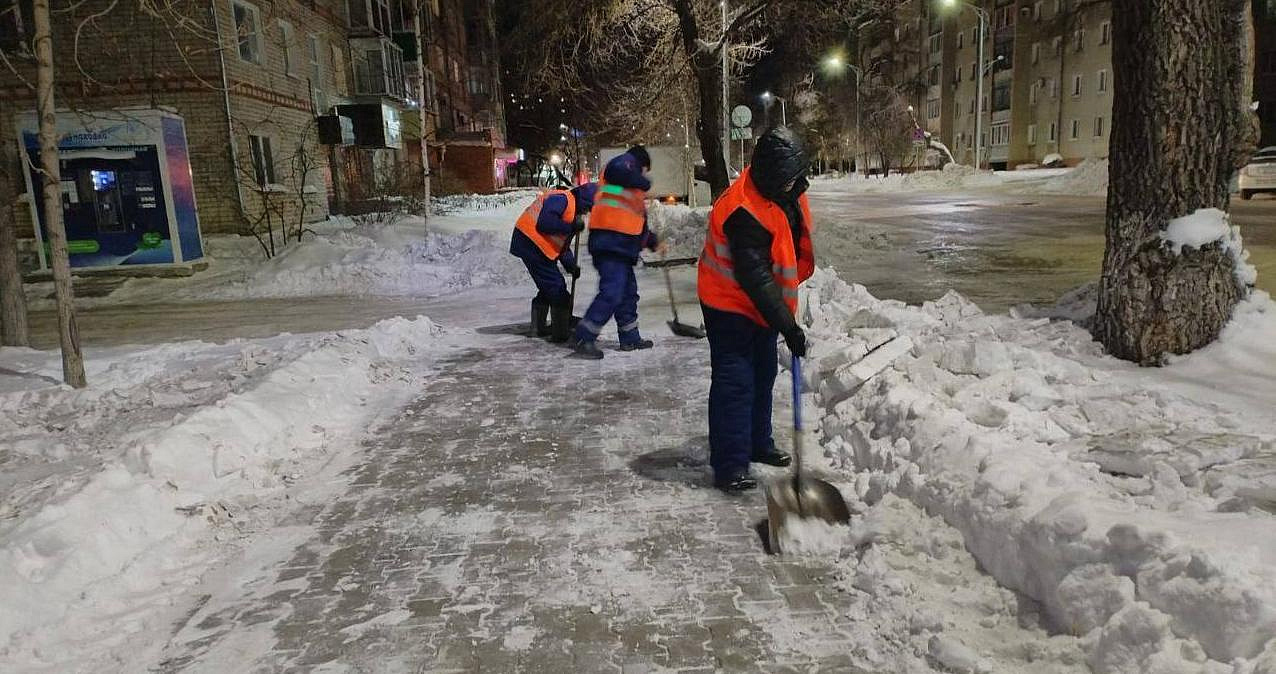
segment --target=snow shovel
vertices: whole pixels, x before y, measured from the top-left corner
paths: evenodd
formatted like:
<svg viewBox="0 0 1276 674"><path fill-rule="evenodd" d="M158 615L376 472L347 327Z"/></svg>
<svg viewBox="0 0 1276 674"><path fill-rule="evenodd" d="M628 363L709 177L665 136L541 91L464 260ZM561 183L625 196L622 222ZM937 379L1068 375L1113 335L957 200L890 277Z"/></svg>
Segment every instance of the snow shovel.
<svg viewBox="0 0 1276 674"><path fill-rule="evenodd" d="M697 339L702 339L706 337L706 333L703 327L697 327L681 323L678 316L675 299L673 291L670 271L668 265L662 268L673 316L673 321L666 322L675 336L687 337Z"/></svg>
<svg viewBox="0 0 1276 674"><path fill-rule="evenodd" d="M833 524L849 523L850 517L849 509L837 488L823 480L804 476L802 470L801 360L795 355L792 360L793 414L794 418L793 441L793 476L773 482L767 487L768 529L771 553L780 554L782 534L792 523L792 519L817 519Z"/></svg>

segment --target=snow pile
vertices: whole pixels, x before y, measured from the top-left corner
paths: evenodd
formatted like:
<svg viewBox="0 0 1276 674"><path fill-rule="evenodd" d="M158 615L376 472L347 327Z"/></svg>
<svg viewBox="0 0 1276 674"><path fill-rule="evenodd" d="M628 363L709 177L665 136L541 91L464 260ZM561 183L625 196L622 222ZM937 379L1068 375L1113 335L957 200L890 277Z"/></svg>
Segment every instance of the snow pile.
<svg viewBox="0 0 1276 674"><path fill-rule="evenodd" d="M316 235L283 249L281 253L266 261L241 237L210 237L215 243L219 238L234 239L214 248L231 254L218 260L208 272L181 279L133 278L109 296L109 302L151 301L159 294L170 302L341 295L433 296L487 286L504 286L522 282L526 274L518 260L508 254L508 233L470 229L457 234L428 231L421 218L405 218L391 225L355 223L343 217L315 226Z"/></svg>
<svg viewBox="0 0 1276 674"><path fill-rule="evenodd" d="M648 220L649 226L661 240L670 246L668 257L673 258L698 257L702 251L707 233L708 219L711 209L707 207L693 208L683 204L670 205L666 204L651 204L648 209Z"/></svg>
<svg viewBox="0 0 1276 674"><path fill-rule="evenodd" d="M538 194L540 190L532 189L519 189L500 192L493 194L462 194L433 197L431 201L431 214L436 215L449 215L461 213L477 213L491 210L507 208L514 204L528 202Z"/></svg>
<svg viewBox="0 0 1276 674"><path fill-rule="evenodd" d="M801 312L814 340L807 382L825 413L822 426L828 459L854 479L857 495L870 505L893 493L910 500L962 531L967 547L997 581L1042 603L1045 621L1055 629L1083 637L1089 664L1099 673L1158 671L1255 672L1260 657L1276 660L1276 440L1269 417L1276 395L1271 383L1255 391L1235 387L1247 377L1276 381L1270 334L1276 334L1276 306L1261 292L1243 306L1222 344L1150 373L1106 357L1086 332L1069 323L986 315L955 292L917 308L878 299L822 269L804 289ZM1249 347L1236 361L1226 360L1229 344Z"/></svg>
<svg viewBox="0 0 1276 674"><path fill-rule="evenodd" d="M1200 249L1215 243L1220 243L1225 251L1233 258L1237 280L1242 286L1252 286L1257 280L1257 269L1248 263L1248 254L1244 249L1242 238L1238 227L1231 226L1229 216L1226 212L1214 208L1199 209L1190 215L1171 220L1161 235L1162 240L1171 247L1176 255L1182 255L1184 247Z"/></svg>
<svg viewBox="0 0 1276 674"><path fill-rule="evenodd" d="M903 174L897 173L884 177L861 177L856 174L851 174L843 181L832 180L822 181L819 186L821 190L835 189L858 193L937 192L970 189L993 188L1001 186L1006 182L1000 175L990 171L982 171L966 165L950 163L944 166L942 170L926 170Z"/></svg>
<svg viewBox="0 0 1276 674"><path fill-rule="evenodd" d="M145 628L145 609L164 605L197 577L209 553L208 538L230 535L244 523L243 508L285 491L292 480L333 459L376 416L416 390L420 384L415 362L439 341L440 330L427 319L398 319L387 320L370 329L302 338L280 338L216 347L199 343L182 343L117 354L104 370L89 374L94 387L82 392L47 386L0 396L4 434L17 440L10 450L27 455L17 463L47 476L4 493L5 518L0 520L0 578L5 578L0 613L0 658L5 668L52 667L73 656L66 644L120 639ZM5 350L5 366L28 367L36 363L36 352ZM52 359L28 374L40 377ZM113 625L100 624L103 615L114 615Z"/></svg>
<svg viewBox="0 0 1276 674"><path fill-rule="evenodd" d="M1081 196L1106 196L1108 186L1109 164L1108 159L1086 159L1069 171L1059 176L1050 178L1039 184L1023 187L1022 192L1033 194L1059 194Z"/></svg>

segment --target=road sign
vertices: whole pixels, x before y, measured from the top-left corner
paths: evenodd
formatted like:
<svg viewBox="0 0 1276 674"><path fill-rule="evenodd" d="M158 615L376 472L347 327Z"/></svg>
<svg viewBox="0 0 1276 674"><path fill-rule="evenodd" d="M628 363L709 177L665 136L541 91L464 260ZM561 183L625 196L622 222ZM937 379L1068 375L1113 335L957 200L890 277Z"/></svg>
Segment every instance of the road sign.
<svg viewBox="0 0 1276 674"><path fill-rule="evenodd" d="M752 129L748 127L736 128L731 129L731 140L740 140L751 139L753 138Z"/></svg>
<svg viewBox="0 0 1276 674"><path fill-rule="evenodd" d="M732 124L738 128L748 127L752 120L752 113L750 107L743 105L739 105L732 110L731 117Z"/></svg>

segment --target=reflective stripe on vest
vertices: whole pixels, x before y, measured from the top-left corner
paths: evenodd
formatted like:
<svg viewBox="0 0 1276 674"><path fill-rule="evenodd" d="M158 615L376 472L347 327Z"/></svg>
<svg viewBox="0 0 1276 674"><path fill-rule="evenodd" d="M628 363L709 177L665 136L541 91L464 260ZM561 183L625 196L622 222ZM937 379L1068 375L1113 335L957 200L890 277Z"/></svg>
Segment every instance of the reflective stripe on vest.
<svg viewBox="0 0 1276 674"><path fill-rule="evenodd" d="M535 200L519 217L516 223L516 228L536 244L539 250L550 260L558 260L565 249L568 239L568 235L555 234L551 235L540 232L537 226L545 201L552 195L561 194L567 198L568 205L563 215L563 222L570 224L575 220L576 206L575 196L569 191L563 190L555 190L542 193Z"/></svg>
<svg viewBox="0 0 1276 674"><path fill-rule="evenodd" d="M645 203L646 191L630 188L623 188L600 181L594 205L589 220L589 230L609 230L632 236L642 235L646 209Z"/></svg>
<svg viewBox="0 0 1276 674"><path fill-rule="evenodd" d="M806 280L814 272L813 249L811 242L811 217L808 201L804 194L799 200L803 219L799 246L794 246L791 226L783 209L758 193L750 178L750 169L744 173L716 202L710 217L706 243L701 255L698 276L699 297L704 304L720 310L743 314L762 325L768 325L748 296L735 280L733 257L723 229L727 218L738 208L745 208L771 235L772 274L790 311L797 312L799 282Z"/></svg>

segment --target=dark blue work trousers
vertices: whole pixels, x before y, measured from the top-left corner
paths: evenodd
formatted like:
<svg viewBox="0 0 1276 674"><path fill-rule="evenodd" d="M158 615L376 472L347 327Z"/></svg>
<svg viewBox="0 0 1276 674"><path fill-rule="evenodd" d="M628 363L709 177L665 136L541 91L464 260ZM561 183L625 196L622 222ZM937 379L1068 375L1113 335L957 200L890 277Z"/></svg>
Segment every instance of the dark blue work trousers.
<svg viewBox="0 0 1276 674"><path fill-rule="evenodd" d="M772 420L773 385L777 374L777 331L758 324L745 315L717 310L702 304L711 357L711 383L708 414L709 419L710 459L716 480L726 480L748 471L751 455L773 449Z"/></svg>
<svg viewBox="0 0 1276 674"><path fill-rule="evenodd" d="M537 304L552 305L565 305L570 301L570 295L565 280L556 263L538 252L520 256L523 261L537 288L538 292L534 300Z"/></svg>
<svg viewBox="0 0 1276 674"><path fill-rule="evenodd" d="M618 327L619 339L622 344L637 343L641 338L638 328L638 309L639 295L633 260L623 256L599 252L593 254L593 263L599 274L599 288L598 293L577 327L575 335L579 341L587 342L596 340L606 324L614 317Z"/></svg>

